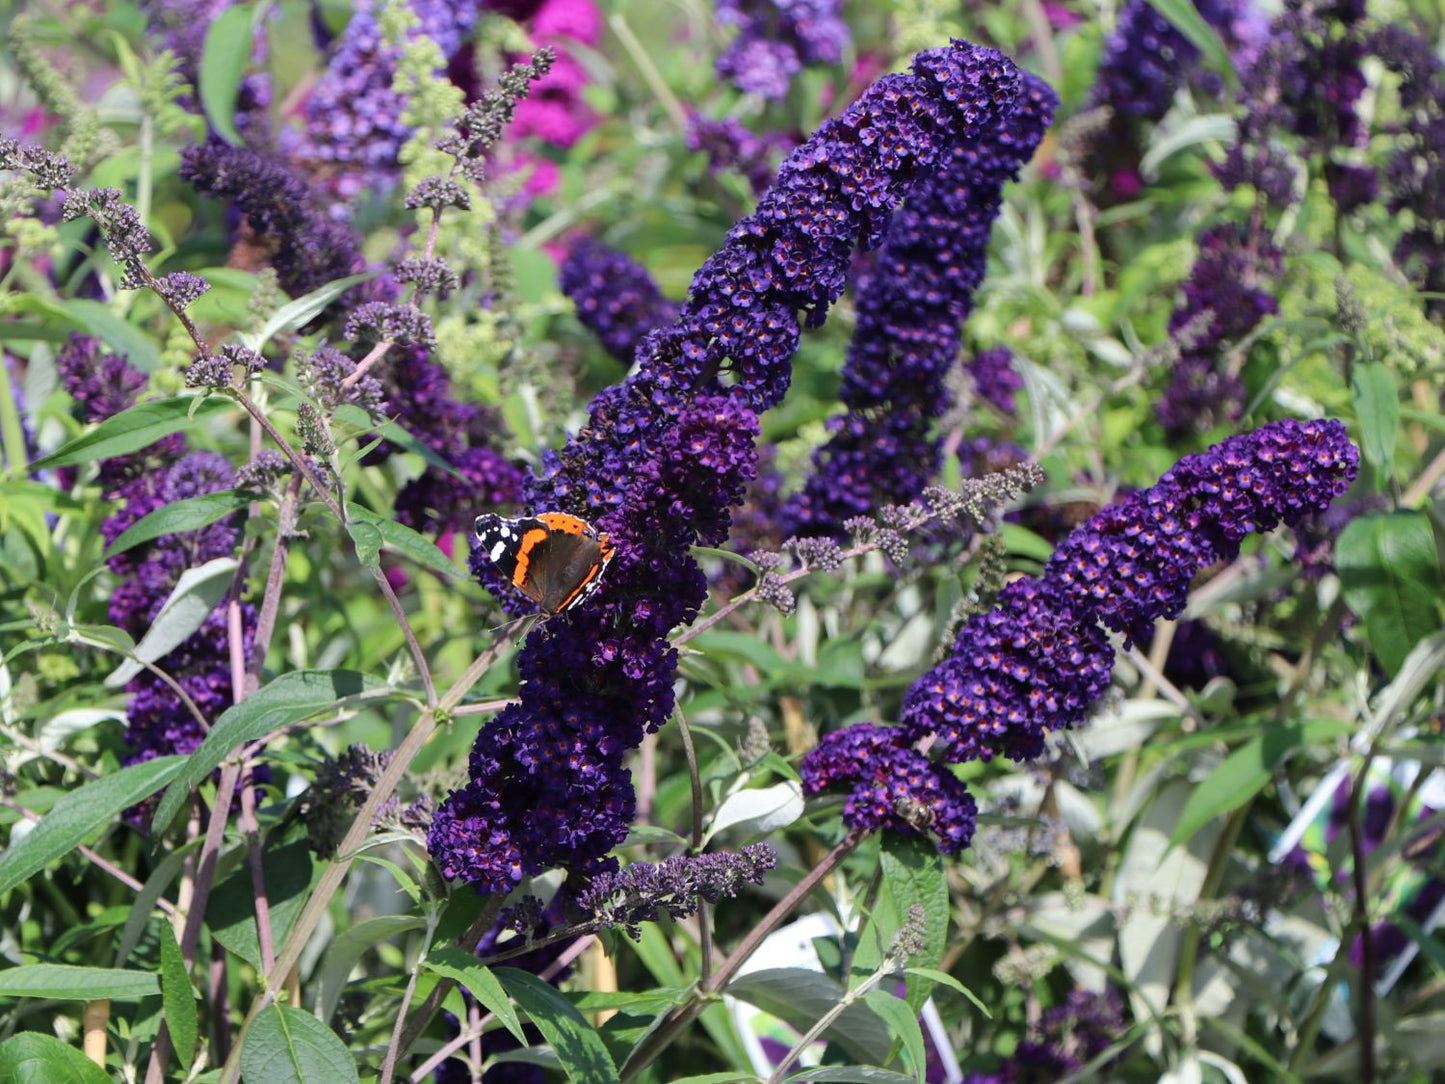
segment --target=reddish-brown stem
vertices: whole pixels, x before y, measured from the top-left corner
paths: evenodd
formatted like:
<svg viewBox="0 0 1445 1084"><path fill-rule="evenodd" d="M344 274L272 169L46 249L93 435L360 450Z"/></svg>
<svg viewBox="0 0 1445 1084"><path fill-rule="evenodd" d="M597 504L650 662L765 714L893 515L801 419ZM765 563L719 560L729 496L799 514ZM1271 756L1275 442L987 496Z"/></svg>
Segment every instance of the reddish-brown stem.
<svg viewBox="0 0 1445 1084"><path fill-rule="evenodd" d="M280 503L275 538L246 677L246 694L259 687L259 679L275 628L279 610L281 591L289 550L289 541L295 527L297 507L302 480L301 475L293 474Z"/></svg>

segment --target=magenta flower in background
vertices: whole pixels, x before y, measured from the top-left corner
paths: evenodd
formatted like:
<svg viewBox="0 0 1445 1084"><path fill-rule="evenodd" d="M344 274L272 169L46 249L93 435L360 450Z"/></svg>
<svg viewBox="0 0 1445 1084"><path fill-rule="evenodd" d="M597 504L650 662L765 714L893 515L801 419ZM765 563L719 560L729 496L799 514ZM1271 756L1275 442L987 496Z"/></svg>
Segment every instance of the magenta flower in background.
<svg viewBox="0 0 1445 1084"><path fill-rule="evenodd" d="M611 867L605 853L624 837L635 803L623 757L672 713L676 653L665 638L671 629L694 618L706 596L706 582L688 547L720 544L756 463L757 414L782 399L800 332L798 312L816 324L843 291L854 247L882 240L893 205L956 144L977 141L1019 102L1019 76L999 53L960 42L917 56L911 75L889 75L791 155L756 211L733 228L725 245L696 274L688 301L673 326L650 334L638 352L638 371L626 382L602 392L591 405L586 430L547 462L528 490L530 508L584 514L617 545L605 589L593 603L532 632L520 657L521 698L483 727L472 754L469 782L442 803L429 836L429 850L446 877L470 881L484 892L506 891L523 875L562 865L584 875Z"/></svg>

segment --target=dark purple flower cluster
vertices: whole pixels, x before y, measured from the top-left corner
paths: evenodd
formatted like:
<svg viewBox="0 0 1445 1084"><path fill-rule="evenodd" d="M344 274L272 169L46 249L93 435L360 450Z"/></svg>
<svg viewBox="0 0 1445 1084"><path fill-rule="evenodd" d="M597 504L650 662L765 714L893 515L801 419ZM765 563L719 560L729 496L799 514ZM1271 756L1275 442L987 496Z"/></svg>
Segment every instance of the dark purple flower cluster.
<svg viewBox="0 0 1445 1084"><path fill-rule="evenodd" d="M1077 725L1108 685L1114 654L1102 626L1127 637L1143 637L1153 621L1182 613L1193 578L1214 562L1234 559L1244 537L1321 511L1347 490L1358 469L1358 453L1339 421L1282 421L1270 424L1181 459L1158 483L1098 512L1058 547L1041 576L1018 579L1004 589L994 610L972 617L960 628L947 658L917 681L905 698L901 722L913 740L937 734L950 761L989 759L998 753L1020 761L1042 753L1045 731Z"/></svg>
<svg viewBox="0 0 1445 1084"><path fill-rule="evenodd" d="M848 411L830 421L831 438L814 453L812 472L802 491L789 502L784 525L787 533L839 536L847 519L868 514L880 505L907 503L937 476L941 451L931 430L951 400L945 381L961 350L961 324L973 307L973 292L984 277L989 234L1002 202L1003 190L1033 153L1052 119L1057 97L1043 81L1025 73L1014 109L1002 115L981 141L953 146L936 172L910 192L906 204L894 218L872 274L858 289L856 324L845 365L840 396Z"/></svg>
<svg viewBox="0 0 1445 1084"><path fill-rule="evenodd" d="M367 0L357 4L345 30L332 46L326 70L308 94L302 109L305 125L304 136L292 155L317 173L328 176L334 193L348 201L397 171L399 149L412 132L403 120L403 97L393 86L401 50L385 43L378 19L379 2ZM446 58L456 53L474 25L482 5L451 0L408 0L407 7L418 21L410 36L425 36L435 43Z"/></svg>
<svg viewBox="0 0 1445 1084"><path fill-rule="evenodd" d="M1160 120L1167 112L1179 90L1192 82L1203 82L1210 91L1218 92L1213 80L1199 77L1200 50L1147 0L1127 0L1105 47L1090 96L1090 106L1107 107L1111 114L1103 130L1089 141L1089 173L1110 179L1105 194L1128 199L1137 193L1140 183L1137 171L1142 123ZM1246 65L1259 47L1266 28L1251 0L1202 0L1196 6L1201 16L1219 33L1232 52L1236 67Z"/></svg>
<svg viewBox="0 0 1445 1084"><path fill-rule="evenodd" d="M213 139L183 150L180 176L194 185L198 191L221 200L244 216L244 227L236 239L274 267L281 287L293 296L303 295L329 282L359 272L365 267L352 229L322 212L308 185L288 167L262 153Z"/></svg>
<svg viewBox="0 0 1445 1084"><path fill-rule="evenodd" d="M576 898L576 907L592 916L603 928L621 927L635 940L640 938L640 923L654 921L664 913L678 919L693 915L702 901L713 905L725 898L735 898L745 884L762 885L764 873L776 866L776 852L766 844L747 845L740 853L723 852L675 856L660 863L635 862L619 871L599 873Z"/></svg>
<svg viewBox="0 0 1445 1084"><path fill-rule="evenodd" d="M827 734L802 762L801 773L804 794L811 797L830 789L848 789L843 818L850 827L867 831L889 828L907 836L934 834L941 852L956 855L970 844L976 825L977 806L965 786L946 766L934 762L913 747L905 730L863 723Z"/></svg>
<svg viewBox="0 0 1445 1084"><path fill-rule="evenodd" d="M1338 167L1328 159L1333 151L1358 145L1364 133L1355 107L1366 83L1361 64L1366 54L1364 35L1359 25L1364 5L1319 3L1314 0L1288 0L1284 11L1271 24L1268 38L1242 73L1240 95L1245 108L1236 140L1215 172L1227 189L1249 184L1267 201L1280 206L1292 201L1296 192L1295 169L1277 137L1288 132L1297 137L1296 152L1300 157L1325 156L1327 178Z"/></svg>
<svg viewBox="0 0 1445 1084"><path fill-rule="evenodd" d="M101 527L107 546L142 517L165 505L234 487L234 472L225 457L210 451L187 452L184 437L173 434L137 452L101 463L100 482L115 509ZM137 638L144 634L185 570L233 553L241 533L236 523L224 520L198 530L168 534L110 557L108 564L116 579L108 607L110 621ZM130 681L125 763L137 763L163 754L192 752L205 736L205 728L173 688L149 670ZM99 421L131 406L147 381L120 356L106 354L96 341L75 335L57 355L57 370L86 422ZM200 629L157 663L180 686L209 723L233 703L229 635L224 604L214 609ZM242 605L243 651L249 657L255 616L249 605Z"/></svg>
<svg viewBox="0 0 1445 1084"><path fill-rule="evenodd" d="M975 394L986 401L1003 414L1011 416L1015 413L1015 396L1023 387L1022 377L1013 369L1013 354L1005 345L977 352L964 366L973 381Z"/></svg>
<svg viewBox="0 0 1445 1084"><path fill-rule="evenodd" d="M312 848L320 857L333 857L356 813L372 790L394 755L391 751L375 752L359 742L350 746L335 758L328 758L318 767L311 785L300 798L298 810ZM431 818L431 799L423 795L404 805L395 794L376 813L372 824L391 824L406 830L423 831Z"/></svg>
<svg viewBox="0 0 1445 1084"><path fill-rule="evenodd" d="M678 307L663 296L647 270L624 253L589 239L584 239L571 247L560 268L559 287L574 304L579 321L599 339L610 355L627 364L631 363L639 345L647 334L672 322Z"/></svg>
<svg viewBox="0 0 1445 1084"><path fill-rule="evenodd" d="M440 534L448 532L466 533L479 511L510 507L521 499L524 480L522 470L491 447L481 445L465 448L450 460L451 472L431 465L417 478L407 483L397 495L395 509L397 520L415 530Z"/></svg>
<svg viewBox="0 0 1445 1084"><path fill-rule="evenodd" d="M789 157L755 214L739 223L694 278L690 298L673 327L650 334L638 352L638 371L626 382L602 392L591 404L587 427L558 454L549 456L528 494L530 508L584 513L612 538L617 550L598 600L532 632L520 657L521 697L483 728L472 755L468 784L448 797L433 824L428 847L443 873L491 892L508 890L522 876L561 864L590 874L609 867L604 854L623 838L635 805L624 756L671 715L676 654L665 638L671 629L695 616L706 595L705 577L688 550L695 544L717 545L726 538L730 511L755 473L757 414L782 399L799 333L798 310L817 323L843 290L854 247L881 240L893 205L957 143L978 140L1018 98L1019 75L999 53L960 42L917 56L912 74L887 76Z"/></svg>
<svg viewBox="0 0 1445 1084"><path fill-rule="evenodd" d="M453 397L449 373L420 346L393 346L378 370L378 384L389 411L398 414L408 431L449 465L447 469L430 463L421 475L407 483L396 496L397 519L416 530L439 535L455 532L470 533L470 527L479 511L512 505L522 498L523 471L491 446L494 419L488 411ZM368 464L379 463L401 449L393 441L383 440L366 458Z"/></svg>
<svg viewBox="0 0 1445 1084"><path fill-rule="evenodd" d="M838 63L851 38L841 13L841 0L719 0L716 16L720 23L740 27L738 36L716 62L717 75L732 82L739 90L774 100L783 99L794 75L808 65Z"/></svg>
<svg viewBox="0 0 1445 1084"><path fill-rule="evenodd" d="M1129 0L1120 11L1115 29L1108 38L1091 93L1091 104L1109 106L1117 114L1154 121L1164 116L1199 57L1199 51L1168 19L1146 0Z"/></svg>
<svg viewBox="0 0 1445 1084"><path fill-rule="evenodd" d="M107 352L98 339L73 335L57 354L56 364L60 380L75 402L80 420L87 422L99 421L117 414L133 405L146 384L146 377L128 364L124 357Z"/></svg>
<svg viewBox="0 0 1445 1084"><path fill-rule="evenodd" d="M965 1084L1047 1084L1079 1073L1121 1039L1127 1029L1123 999L1112 989L1099 993L1075 988L1062 1004L1046 1009L1029 1029L1027 1038L1021 1042L996 1073L972 1073L964 1078Z"/></svg>
<svg viewBox="0 0 1445 1084"><path fill-rule="evenodd" d="M761 196L772 182L780 153L791 150L797 141L781 132L761 136L753 133L734 117L713 120L695 114L690 117L686 136L689 149L706 153L709 169L714 173L735 172L747 179L755 196Z"/></svg>
<svg viewBox="0 0 1445 1084"><path fill-rule="evenodd" d="M1407 225L1395 245L1395 259L1422 291L1434 294L1445 292L1445 246L1440 239L1445 232L1445 182L1440 163L1445 154L1445 81L1442 77L1442 64L1429 43L1396 26L1379 30L1370 42L1379 59L1402 78L1398 96L1405 114L1396 147L1385 171L1389 188L1388 210L1405 218ZM1426 300L1427 311L1437 318L1445 311L1445 300L1438 296Z"/></svg>
<svg viewBox="0 0 1445 1084"><path fill-rule="evenodd" d="M1170 333L1187 335L1188 340L1171 370L1169 382L1155 407L1158 419L1170 438L1178 439L1238 420L1243 414L1246 398L1245 384L1226 362L1225 351L1245 337L1267 316L1278 313L1278 302L1262 287L1273 282L1281 273L1281 254L1267 238L1227 224L1207 231L1200 238L1200 250L1184 288L1184 301L1170 317Z"/></svg>

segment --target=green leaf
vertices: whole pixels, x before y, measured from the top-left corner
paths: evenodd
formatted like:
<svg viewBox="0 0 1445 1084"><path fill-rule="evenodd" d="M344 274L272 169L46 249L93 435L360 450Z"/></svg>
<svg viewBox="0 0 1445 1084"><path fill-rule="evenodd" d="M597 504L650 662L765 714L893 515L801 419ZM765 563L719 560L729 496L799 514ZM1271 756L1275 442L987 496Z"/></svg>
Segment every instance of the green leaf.
<svg viewBox="0 0 1445 1084"><path fill-rule="evenodd" d="M915 1078L875 1066L858 1065L804 1070L786 1077L787 1084L806 1081L810 1084L911 1084Z"/></svg>
<svg viewBox="0 0 1445 1084"><path fill-rule="evenodd" d="M867 993L864 999L870 1008L884 1020L892 1037L902 1045L908 1056L908 1062L913 1071L915 1080L920 1084L925 1081L926 1053L922 1030L918 1022L917 1013L907 1002L881 989L875 988Z"/></svg>
<svg viewBox="0 0 1445 1084"><path fill-rule="evenodd" d="M1346 721L1323 720L1299 726L1275 726L1234 750L1189 795L1169 840L1169 847L1179 846L1216 817L1239 808L1260 792L1291 753L1351 731L1354 727Z"/></svg>
<svg viewBox="0 0 1445 1084"><path fill-rule="evenodd" d="M1391 476L1399 423L1399 394L1395 378L1382 363L1355 365L1352 381L1352 395L1361 431L1361 448L1367 461L1384 477Z"/></svg>
<svg viewBox="0 0 1445 1084"><path fill-rule="evenodd" d="M23 839L0 856L0 897L20 883L77 847L94 833L112 824L123 810L148 797L178 774L184 766L185 757L167 756L123 768L73 790L60 799Z"/></svg>
<svg viewBox="0 0 1445 1084"><path fill-rule="evenodd" d="M51 1035L34 1032L20 1032L0 1043L0 1079L13 1084L110 1084L110 1078L102 1068L92 1062L79 1050L64 1043Z"/></svg>
<svg viewBox="0 0 1445 1084"><path fill-rule="evenodd" d="M151 512L130 526L105 551L103 559L108 560L115 555L164 535L202 529L244 509L252 502L261 499L261 495L250 491L233 489L203 495L167 504Z"/></svg>
<svg viewBox="0 0 1445 1084"><path fill-rule="evenodd" d="M950 912L942 858L936 847L923 839L886 835L880 857L882 877L878 899L861 934L853 962L853 972L870 974L880 966L896 935L908 918L911 906L916 903L923 907L925 922L925 948L913 961L920 967L935 967L941 962L946 947ZM930 984L917 978L908 978L906 1000L917 1016L929 994Z"/></svg>
<svg viewBox="0 0 1445 1084"><path fill-rule="evenodd" d="M384 542L381 532L374 523L361 519L348 520L346 525L353 542L358 560L363 566L370 568L378 568L380 550Z"/></svg>
<svg viewBox="0 0 1445 1084"><path fill-rule="evenodd" d="M245 1084L350 1084L359 1080L355 1062L340 1038L311 1013L285 1005L273 1004L257 1015L246 1038L240 1054L241 1075Z"/></svg>
<svg viewBox="0 0 1445 1084"><path fill-rule="evenodd" d="M1363 620L1371 648L1392 678L1416 643L1440 628L1439 602L1442 590L1438 553L1430 521L1423 512L1400 512L1359 516L1343 530L1336 544L1336 564L1346 604Z"/></svg>
<svg viewBox="0 0 1445 1084"><path fill-rule="evenodd" d="M378 697L391 691L384 682L361 673L344 670L306 670L284 673L224 712L200 746L186 760L184 770L167 791L158 807L152 823L153 832L163 832L175 817L190 790L209 775L238 746L337 705L341 700L356 697Z"/></svg>
<svg viewBox="0 0 1445 1084"><path fill-rule="evenodd" d="M1251 800L1264 788L1286 758L1292 753L1354 729L1348 721L1324 720L1302 725L1277 725L1237 749L1209 773L1188 798L1172 833L1170 845L1175 846L1186 842L1202 827L1216 817L1241 807Z"/></svg>
<svg viewBox="0 0 1445 1084"><path fill-rule="evenodd" d="M103 681L107 688L120 688L144 669L143 663L156 663L191 637L204 623L230 588L239 562L234 557L221 557L183 572L169 596L133 651L135 658L125 660Z"/></svg>
<svg viewBox="0 0 1445 1084"><path fill-rule="evenodd" d="M298 329L314 319L345 291L374 277L374 271L333 280L304 295L289 302L277 310L255 336L248 339L247 344L250 348L259 351L280 331Z"/></svg>
<svg viewBox="0 0 1445 1084"><path fill-rule="evenodd" d="M380 537L381 543L410 560L445 576L454 577L458 575L457 567L432 541L411 528L353 504L347 504L347 512L352 522L349 527L359 523L368 524Z"/></svg>
<svg viewBox="0 0 1445 1084"><path fill-rule="evenodd" d="M1174 26L1193 45L1205 56L1211 68L1224 76L1231 89L1237 80L1230 53L1218 34L1202 16L1191 0L1148 0L1149 4Z"/></svg>
<svg viewBox="0 0 1445 1084"><path fill-rule="evenodd" d="M419 917L407 915L384 915L362 921L334 938L323 956L318 973L317 1013L322 1022L329 1022L346 987L350 974L364 954L377 945L395 936L425 927L425 922Z"/></svg>
<svg viewBox="0 0 1445 1084"><path fill-rule="evenodd" d="M485 1007L499 1019L524 1047L529 1045L518 1016L501 984L491 969L478 963L475 957L458 949L442 948L431 951L423 965L438 974L454 979L468 990Z"/></svg>
<svg viewBox="0 0 1445 1084"><path fill-rule="evenodd" d="M212 397L198 401L194 395L143 402L105 420L53 453L31 464L32 471L63 466L71 466L123 455L141 449L170 434L198 427L212 417L233 408L233 404L224 398Z"/></svg>
<svg viewBox="0 0 1445 1084"><path fill-rule="evenodd" d="M109 968L96 968L47 963L21 966L0 971L0 996L15 997L37 997L64 1000L88 1001L97 999L134 1000L160 993L160 986L156 975L150 972Z"/></svg>
<svg viewBox="0 0 1445 1084"><path fill-rule="evenodd" d="M741 975L728 984L725 991L805 1031L843 999L844 989L833 977L805 968L787 967L762 969ZM856 1061L874 1064L887 1059L892 1043L884 1024L865 1002L855 1002L847 1007L822 1035L824 1039L837 1042Z"/></svg>
<svg viewBox="0 0 1445 1084"><path fill-rule="evenodd" d="M905 968L905 973L918 975L934 983L945 985L966 998L978 1008L986 1018L992 1019L992 1014L985 1003L967 987L954 977L945 972L930 968L916 967Z"/></svg>
<svg viewBox="0 0 1445 1084"><path fill-rule="evenodd" d="M154 343L146 333L118 316L112 307L101 302L88 299L70 299L63 304L69 316L77 320L94 336L100 339L115 352L125 355L133 365L143 373L151 373L160 367L160 354Z"/></svg>
<svg viewBox="0 0 1445 1084"><path fill-rule="evenodd" d="M552 986L528 972L506 967L495 969L495 974L507 992L528 1015L554 1050L569 1079L577 1084L618 1084L619 1079L615 1065L600 1036L575 1007Z"/></svg>
<svg viewBox="0 0 1445 1084"><path fill-rule="evenodd" d="M240 146L244 142L234 126L235 110L241 82L253 48L252 11L250 5L237 5L223 11L211 24L205 36L199 72L198 89L206 117L216 132L233 145Z"/></svg>
<svg viewBox="0 0 1445 1084"><path fill-rule="evenodd" d="M206 923L214 938L229 950L244 959L259 971L263 964L260 948L255 902L256 895L250 864L243 861L212 892L207 908ZM266 887L271 931L275 944L283 943L304 904L313 879L313 861L306 838L298 838L280 846L268 846L262 855L262 876Z"/></svg>
<svg viewBox="0 0 1445 1084"><path fill-rule="evenodd" d="M172 924L161 920L159 937L161 962L160 979L164 1015L172 1044L182 1070L188 1070L194 1060L198 1034L198 1012L193 989Z"/></svg>

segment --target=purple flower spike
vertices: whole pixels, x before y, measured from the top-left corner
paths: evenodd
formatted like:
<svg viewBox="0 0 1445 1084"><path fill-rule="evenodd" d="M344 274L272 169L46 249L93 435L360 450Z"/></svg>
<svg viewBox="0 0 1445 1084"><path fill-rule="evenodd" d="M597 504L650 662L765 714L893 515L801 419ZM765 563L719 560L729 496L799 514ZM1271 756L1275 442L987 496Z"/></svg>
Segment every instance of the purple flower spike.
<svg viewBox="0 0 1445 1084"><path fill-rule="evenodd" d="M973 308L973 293L983 278L990 231L1002 205L1003 190L1034 152L1052 119L1058 96L1043 81L1025 73L1014 107L981 140L951 147L938 171L911 191L903 209L895 215L874 271L858 292L857 321L844 370L840 396L849 411L831 421L832 437L814 453L812 473L803 490L788 502L784 523L786 533L839 536L848 518L869 514L881 504L903 504L917 497L937 474L940 454L932 424L952 403L945 380L961 349L961 325Z"/></svg>
<svg viewBox="0 0 1445 1084"><path fill-rule="evenodd" d="M805 757L800 767L804 794L810 797L832 788L850 787L842 820L852 828L868 831L887 828L913 837L928 831L938 838L939 851L953 855L966 848L974 835L977 807L966 786L946 768L933 762L912 747L904 730L864 723L828 734Z"/></svg>
<svg viewBox="0 0 1445 1084"><path fill-rule="evenodd" d="M244 215L253 235L250 240L265 251L277 272L279 284L294 297L364 269L357 241L349 226L330 219L318 209L309 186L284 165L248 148L234 147L214 138L183 151L180 176L194 185L198 191L227 202Z"/></svg>
<svg viewBox="0 0 1445 1084"><path fill-rule="evenodd" d="M562 291L575 305L579 321L594 333L611 356L630 365L642 339L652 330L669 324L676 316L677 307L663 296L646 269L623 253L591 240L583 240L571 248L560 269L559 284Z"/></svg>
<svg viewBox="0 0 1445 1084"><path fill-rule="evenodd" d="M1014 396L1023 388L1023 380L1012 366L1013 354L1007 347L1001 346L979 352L966 364L966 368L974 383L975 393L1005 415L1013 416L1015 410Z"/></svg>
<svg viewBox="0 0 1445 1084"><path fill-rule="evenodd" d="M1278 302L1261 286L1279 276L1282 254L1266 239L1249 240L1240 228L1228 225L1206 231L1200 238L1200 251L1184 289L1184 303L1171 314L1170 331L1189 339L1171 373L1170 381L1156 406L1156 414L1166 432L1175 439L1238 420L1245 410L1246 392L1242 379L1220 365L1226 349L1246 337L1265 317L1278 312Z"/></svg>
<svg viewBox="0 0 1445 1084"><path fill-rule="evenodd" d="M546 463L527 493L530 508L576 512L610 535L617 549L604 590L590 603L532 633L520 657L521 697L483 728L474 751L469 784L446 800L429 835L429 849L447 876L469 880L484 892L505 891L521 876L562 864L590 874L610 867L604 855L624 837L634 802L624 756L672 713L676 653L664 639L671 629L694 618L706 596L706 581L688 547L725 540L731 513L756 470L757 414L782 399L799 334L798 311L818 323L843 290L855 246L880 242L894 204L956 144L980 139L1018 100L1019 74L1000 53L956 41L951 47L919 55L912 75L889 75L791 155L754 214L738 224L694 278L689 300L672 326L649 334L637 352L638 372L592 401L586 429Z"/></svg>
<svg viewBox="0 0 1445 1084"><path fill-rule="evenodd" d="M1182 613L1193 577L1215 562L1235 558L1245 535L1296 522L1323 509L1348 489L1358 470L1358 452L1337 420L1283 420L1228 440L1178 462L1158 483L1096 513L1058 547L1041 576L1017 580L1004 589L994 610L970 618L959 631L948 658L918 680L905 697L902 724L913 740L936 734L948 745L947 759L1032 758L1042 752L1045 732L1079 724L1108 685L1114 653L1100 625L1130 637L1143 637L1152 621Z"/></svg>

